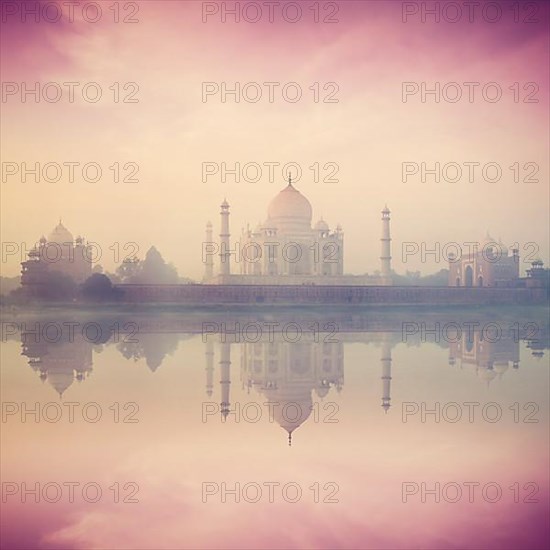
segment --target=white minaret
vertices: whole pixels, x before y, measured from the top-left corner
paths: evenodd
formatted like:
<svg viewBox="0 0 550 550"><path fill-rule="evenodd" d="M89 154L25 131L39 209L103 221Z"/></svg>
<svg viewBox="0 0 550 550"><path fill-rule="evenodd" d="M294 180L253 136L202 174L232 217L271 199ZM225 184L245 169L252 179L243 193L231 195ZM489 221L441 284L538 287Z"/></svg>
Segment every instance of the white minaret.
<svg viewBox="0 0 550 550"><path fill-rule="evenodd" d="M221 222L220 245L220 274L222 277L230 275L230 244L229 221L229 205L225 198L221 206ZM222 283L227 281L222 279Z"/></svg>
<svg viewBox="0 0 550 550"><path fill-rule="evenodd" d="M382 226L381 249L381 273L384 285L391 285L391 248L390 225L390 211L386 205L382 213Z"/></svg>
<svg viewBox="0 0 550 550"><path fill-rule="evenodd" d="M221 343L220 362L220 373L221 395L221 413L223 418L225 419L229 413L230 409L230 367L231 363L230 354L230 343L226 342Z"/></svg>
<svg viewBox="0 0 550 550"><path fill-rule="evenodd" d="M208 253L205 264L204 282L211 281L213 277L214 263L213 254ZM211 246L213 243L212 224L209 220L206 225L206 238L205 243ZM209 250L213 250L210 247Z"/></svg>
<svg viewBox="0 0 550 550"><path fill-rule="evenodd" d="M382 355L381 359L382 367L382 406L386 414L390 407L391 393L391 364L392 360L391 355L391 343L389 339L389 335L386 335L382 343Z"/></svg>

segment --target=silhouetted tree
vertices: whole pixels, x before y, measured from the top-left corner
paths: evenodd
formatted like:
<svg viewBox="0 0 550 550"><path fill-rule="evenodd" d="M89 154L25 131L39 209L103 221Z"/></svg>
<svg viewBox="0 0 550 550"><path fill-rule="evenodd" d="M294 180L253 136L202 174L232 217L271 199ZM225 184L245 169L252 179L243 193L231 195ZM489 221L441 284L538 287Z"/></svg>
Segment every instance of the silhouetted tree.
<svg viewBox="0 0 550 550"><path fill-rule="evenodd" d="M172 265L166 263L157 249L153 245L148 251L143 261L140 266L139 273L137 277L137 282L147 284L174 284L178 283L178 276L176 268Z"/></svg>
<svg viewBox="0 0 550 550"><path fill-rule="evenodd" d="M140 260L136 257L128 258L124 260L116 270L116 282L130 284L170 284L187 283L192 282L190 278L179 278L177 270L173 264L166 263L159 251L153 245L147 252L144 260Z"/></svg>
<svg viewBox="0 0 550 550"><path fill-rule="evenodd" d="M81 295L85 300L96 301L114 301L120 297L120 293L114 288L110 279L106 275L98 273L94 273L87 279L82 284L80 288Z"/></svg>

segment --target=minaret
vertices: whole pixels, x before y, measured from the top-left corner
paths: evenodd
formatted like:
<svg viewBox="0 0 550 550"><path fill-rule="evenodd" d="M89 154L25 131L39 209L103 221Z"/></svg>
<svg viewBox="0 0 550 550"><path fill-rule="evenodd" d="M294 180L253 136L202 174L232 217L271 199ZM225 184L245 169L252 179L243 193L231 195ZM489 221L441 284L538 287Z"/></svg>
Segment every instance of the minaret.
<svg viewBox="0 0 550 550"><path fill-rule="evenodd" d="M381 274L384 285L391 285L391 248L390 225L390 211L386 205L382 213L382 226L381 249Z"/></svg>
<svg viewBox="0 0 550 550"><path fill-rule="evenodd" d="M230 371L231 360L230 359L230 343L226 342L221 344L220 369L221 399L221 406L220 408L222 416L225 419L229 413L230 407Z"/></svg>
<svg viewBox="0 0 550 550"><path fill-rule="evenodd" d="M212 280L214 267L213 254L208 253L205 264L204 281L207 282ZM206 225L206 238L205 242L207 246L213 244L212 233L212 224L209 220Z"/></svg>
<svg viewBox="0 0 550 550"><path fill-rule="evenodd" d="M391 343L389 339L389 335L386 335L382 343L382 354L381 358L382 368L382 388L383 392L382 397L382 407L386 414L390 407L390 403L391 397L390 398L391 386Z"/></svg>
<svg viewBox="0 0 550 550"><path fill-rule="evenodd" d="M206 358L206 393L208 397L211 397L213 392L213 373L214 369L213 365L214 355L214 345L212 340L208 339L206 343L206 350L205 354Z"/></svg>
<svg viewBox="0 0 550 550"><path fill-rule="evenodd" d="M230 275L230 244L229 221L229 205L225 198L221 206L221 222L220 245L220 275L222 276L222 283L226 282L223 277Z"/></svg>

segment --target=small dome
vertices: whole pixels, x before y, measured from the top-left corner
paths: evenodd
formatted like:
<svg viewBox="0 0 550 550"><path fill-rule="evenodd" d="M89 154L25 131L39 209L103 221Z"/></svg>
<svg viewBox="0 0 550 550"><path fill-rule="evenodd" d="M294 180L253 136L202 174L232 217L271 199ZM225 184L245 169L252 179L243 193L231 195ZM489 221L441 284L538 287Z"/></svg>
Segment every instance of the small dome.
<svg viewBox="0 0 550 550"><path fill-rule="evenodd" d="M477 376L481 379L487 382L489 382L495 378L497 374L492 368L478 368L477 371Z"/></svg>
<svg viewBox="0 0 550 550"><path fill-rule="evenodd" d="M312 208L308 199L289 183L287 187L280 192L270 203L268 207L268 219L278 225L285 222L294 224L295 223L311 227L312 213Z"/></svg>
<svg viewBox="0 0 550 550"><path fill-rule="evenodd" d="M330 387L328 386L319 386L315 388L315 391L319 398L323 398L328 394Z"/></svg>
<svg viewBox="0 0 550 550"><path fill-rule="evenodd" d="M495 239L487 232L485 237L481 244L482 248L491 244L495 246L499 244L497 240Z"/></svg>
<svg viewBox="0 0 550 550"><path fill-rule="evenodd" d="M507 371L509 367L508 362L509 361L498 361L494 363L494 371L498 374L502 374Z"/></svg>
<svg viewBox="0 0 550 550"><path fill-rule="evenodd" d="M59 223L53 230L50 234L48 240L50 242L60 244L71 243L72 245L74 239L72 234L66 229L60 221Z"/></svg>
<svg viewBox="0 0 550 550"><path fill-rule="evenodd" d="M322 218L316 223L315 228L316 230L323 231L328 231L329 229L329 227L327 223Z"/></svg>

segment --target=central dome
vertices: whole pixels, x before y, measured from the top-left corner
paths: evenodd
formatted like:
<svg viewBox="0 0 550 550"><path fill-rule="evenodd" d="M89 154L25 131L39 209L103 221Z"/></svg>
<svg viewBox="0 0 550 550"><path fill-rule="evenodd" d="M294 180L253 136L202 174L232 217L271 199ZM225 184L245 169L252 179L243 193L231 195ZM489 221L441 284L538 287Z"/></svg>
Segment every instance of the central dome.
<svg viewBox="0 0 550 550"><path fill-rule="evenodd" d="M49 242L61 244L69 243L73 244L73 235L64 227L60 220L59 224L53 229L53 230L50 234L48 240Z"/></svg>
<svg viewBox="0 0 550 550"><path fill-rule="evenodd" d="M281 191L273 198L268 207L268 215L269 219L275 222L298 222L302 224L307 224L310 228L312 217L312 208L310 203L307 198L303 195L289 183L287 187Z"/></svg>

